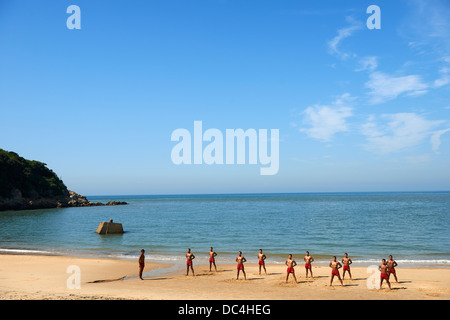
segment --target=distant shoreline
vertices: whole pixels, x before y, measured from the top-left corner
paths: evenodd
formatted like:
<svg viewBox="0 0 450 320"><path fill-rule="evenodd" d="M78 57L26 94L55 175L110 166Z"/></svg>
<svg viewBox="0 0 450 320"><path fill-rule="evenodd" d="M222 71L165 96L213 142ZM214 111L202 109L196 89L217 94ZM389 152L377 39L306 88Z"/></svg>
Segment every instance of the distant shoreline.
<svg viewBox="0 0 450 320"><path fill-rule="evenodd" d="M10 255L54 256L80 258L89 258L107 259L129 261L138 261L139 253L127 255L102 254L98 254L83 252L54 252L42 250L22 249L8 249L0 248L0 255ZM450 261L444 260L428 259L413 260L407 259L396 259L400 267L411 268L450 268ZM159 253L155 254L147 251L147 261L158 263L167 263L180 264L184 265L185 258L181 249L180 254L176 255L172 254L163 255ZM381 259L386 257L380 257L380 259L364 259L352 258L353 262L352 266L357 267L366 267L380 264ZM218 264L234 264L235 255L228 253L220 253L216 259ZM331 260L331 256L327 255L315 255L315 260L312 265L323 266L327 266ZM280 254L276 254L269 257L266 261L267 264L284 265L285 255ZM194 261L197 264L208 264L209 256L205 253L195 253L196 257ZM294 254L294 258L300 266L304 264L303 255L299 254ZM245 254L249 264L257 264L257 258L252 255ZM337 257L339 262L341 257Z"/></svg>
<svg viewBox="0 0 450 320"><path fill-rule="evenodd" d="M86 195L86 197L99 199L113 197L111 198L121 197L125 198L142 197L172 197L195 196L238 196L240 195L245 196L249 196L256 195L254 196L277 195L308 195L347 194L387 194L392 193L392 194L415 193L450 193L450 190L415 190L413 191L316 191L294 192L251 192L229 193L180 193L142 194L110 194L100 195L98 194Z"/></svg>

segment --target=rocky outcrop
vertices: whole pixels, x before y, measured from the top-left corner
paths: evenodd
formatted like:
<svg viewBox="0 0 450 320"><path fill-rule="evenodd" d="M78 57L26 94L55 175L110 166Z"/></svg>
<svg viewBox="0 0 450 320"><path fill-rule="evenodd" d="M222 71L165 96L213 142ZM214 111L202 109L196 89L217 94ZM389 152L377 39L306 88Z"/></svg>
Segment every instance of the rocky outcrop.
<svg viewBox="0 0 450 320"><path fill-rule="evenodd" d="M87 199L85 196L80 195L77 193L73 191L69 190L69 195L70 199L67 203L68 206L71 207L76 207L95 206L100 206L105 204L99 202L97 203L92 202L88 200Z"/></svg>
<svg viewBox="0 0 450 320"><path fill-rule="evenodd" d="M43 209L54 208L77 207L105 206L124 205L128 202L116 201L110 201L106 203L96 202L89 201L85 196L80 195L75 192L68 190L69 196L62 196L47 198L26 198L22 196L20 190L16 189L13 192L13 197L6 199L0 197L0 211L13 210L24 210Z"/></svg>
<svg viewBox="0 0 450 320"><path fill-rule="evenodd" d="M126 205L127 203L128 202L114 201L110 201L105 204L100 202L96 202L96 203L90 201L84 196L80 195L73 191L69 190L69 195L70 199L67 203L69 207L78 207L95 206L116 205Z"/></svg>
<svg viewBox="0 0 450 320"><path fill-rule="evenodd" d="M10 152L0 149L0 211L13 210L23 210L52 208L73 207L81 207L111 205L122 205L128 203L117 201L111 201L105 204L99 202L95 203L90 201L85 197L67 189L62 180L51 170L47 168L45 163L24 159L14 152Z"/></svg>

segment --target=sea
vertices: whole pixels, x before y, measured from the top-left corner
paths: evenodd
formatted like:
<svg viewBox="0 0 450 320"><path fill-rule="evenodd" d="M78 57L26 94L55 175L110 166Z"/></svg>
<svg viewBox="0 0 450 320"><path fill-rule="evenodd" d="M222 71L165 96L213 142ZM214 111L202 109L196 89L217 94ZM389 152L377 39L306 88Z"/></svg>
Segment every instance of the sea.
<svg viewBox="0 0 450 320"><path fill-rule="evenodd" d="M92 202L127 201L127 205L0 212L0 254L29 254L56 255L137 260L141 249L146 250L146 261L169 263L180 266L184 264L186 251L189 247L196 257L195 264L208 263L208 253L211 246L219 254L216 258L217 265L234 262L239 250L250 263L256 263L259 248L267 255L267 263L283 264L290 253L300 264L307 250L316 259L313 263L327 265L334 255L340 260L346 252L356 266L379 265L382 259L392 255L400 267L450 267L450 192L357 192L352 193L294 193L272 194L238 194L119 196L87 196ZM122 224L125 232L119 235L102 235L95 233L98 223L111 220Z"/></svg>

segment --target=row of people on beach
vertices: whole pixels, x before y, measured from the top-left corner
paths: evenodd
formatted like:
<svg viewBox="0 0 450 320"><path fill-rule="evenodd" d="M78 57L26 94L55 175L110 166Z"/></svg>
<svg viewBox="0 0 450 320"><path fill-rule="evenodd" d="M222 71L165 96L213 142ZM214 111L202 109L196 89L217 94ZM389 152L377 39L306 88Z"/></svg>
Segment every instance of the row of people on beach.
<svg viewBox="0 0 450 320"><path fill-rule="evenodd" d="M343 287L346 271L352 281L352 278L350 266L353 262L346 252L340 263L334 255L329 265L331 269L330 285L331 287L335 276L337 277ZM381 263L378 268L380 272L380 287L385 280L390 290L391 288L389 280L391 274L393 275L397 283L398 281L395 267L399 264L394 260L392 255L390 255L388 260L382 259ZM291 273L296 284L297 282L294 267L298 264L293 258L292 254L289 254L285 262L287 267L286 278L286 284ZM244 265L247 261L240 250L236 258L237 268L236 280L238 280L241 271L246 281L246 275ZM193 276L195 276L193 264L195 256L189 247L186 254L186 275L188 277L190 270ZM307 250L303 259L305 263L306 277L307 279L309 274L310 278L313 279L312 261L314 263L314 259ZM267 257L260 248L257 256L258 260L259 275L261 275L262 269L267 276L265 261ZM209 256L209 271L212 272L212 266L217 273L216 259L217 253L214 251L213 247L210 247ZM142 275L145 264L145 251L143 248L139 257L139 278L143 280ZM343 274L341 279L339 269L343 268Z"/></svg>

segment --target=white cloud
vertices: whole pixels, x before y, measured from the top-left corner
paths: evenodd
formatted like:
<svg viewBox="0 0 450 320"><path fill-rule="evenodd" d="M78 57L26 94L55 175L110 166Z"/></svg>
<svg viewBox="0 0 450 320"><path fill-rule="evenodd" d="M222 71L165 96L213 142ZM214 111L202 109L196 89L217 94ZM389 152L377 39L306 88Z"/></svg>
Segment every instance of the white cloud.
<svg viewBox="0 0 450 320"><path fill-rule="evenodd" d="M435 80L433 84L434 87L438 88L446 85L450 83L450 69L449 67L445 67L440 69L440 73L443 75L440 78Z"/></svg>
<svg viewBox="0 0 450 320"><path fill-rule="evenodd" d="M305 132L309 137L320 140L324 142L329 142L336 133L349 131L345 119L353 115L352 108L347 105L355 99L347 93L336 98L332 105L333 106L319 105L310 106L304 110L305 122L309 123L311 127L307 129L303 128L300 129L301 132Z"/></svg>
<svg viewBox="0 0 450 320"><path fill-rule="evenodd" d="M376 137L381 136L384 134L377 128L377 124L373 121L375 120L375 116L374 115L370 115L367 122L362 125L361 128L361 133L366 136L371 137Z"/></svg>
<svg viewBox="0 0 450 320"><path fill-rule="evenodd" d="M364 85L370 89L369 95L371 96L370 103L376 104L391 100L404 93L408 95L419 95L427 92L429 86L421 81L421 77L417 75L412 75L396 77L378 71L370 74L370 80Z"/></svg>
<svg viewBox="0 0 450 320"><path fill-rule="evenodd" d="M443 121L435 121L427 120L420 116L414 113L398 113L394 114L385 114L380 117L388 122L381 126L375 122L375 117L369 118L368 122L363 125L361 129L362 134L366 136L367 143L366 148L369 150L379 153L386 154L401 151L418 145L423 142L426 138L435 133L432 130L437 126L443 123Z"/></svg>
<svg viewBox="0 0 450 320"><path fill-rule="evenodd" d="M373 56L368 56L359 60L359 65L361 66L357 69L354 70L357 71L363 71L367 70L373 72L378 66L378 61L377 57Z"/></svg>
<svg viewBox="0 0 450 320"><path fill-rule="evenodd" d="M308 129L301 128L300 130L306 133L309 137L321 140L325 142L329 142L335 133L348 131L345 118L352 116L352 109L348 107L333 108L326 106L317 105L308 107L305 111L306 116L308 117L311 123L312 127Z"/></svg>
<svg viewBox="0 0 450 320"><path fill-rule="evenodd" d="M412 10L410 14L406 14L402 17L405 21L403 26L408 26L408 28L402 28L401 33L404 34L410 38L414 38L416 47L421 50L425 49L429 51L430 47L434 52L448 53L450 49L450 21L448 18L450 15L450 7L448 4L448 0L436 0L432 1L424 0L415 0L410 2L410 6ZM410 21L415 21L418 23L413 23Z"/></svg>
<svg viewBox="0 0 450 320"><path fill-rule="evenodd" d="M331 40L327 42L331 53L338 55L340 58L344 59L348 58L351 54L350 53L342 52L339 46L344 39L349 37L356 31L362 29L362 25L361 23L356 21L350 17L347 17L347 21L350 22L350 26L343 28L339 29L336 36Z"/></svg>
<svg viewBox="0 0 450 320"><path fill-rule="evenodd" d="M450 128L442 130L441 130L434 132L430 139L430 141L432 146L432 150L437 154L439 154L439 152L438 150L441 144L441 140L440 139L441 135L445 134L445 133L450 131Z"/></svg>

